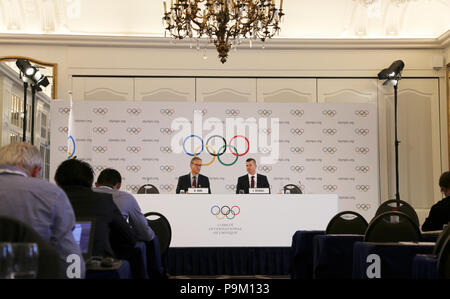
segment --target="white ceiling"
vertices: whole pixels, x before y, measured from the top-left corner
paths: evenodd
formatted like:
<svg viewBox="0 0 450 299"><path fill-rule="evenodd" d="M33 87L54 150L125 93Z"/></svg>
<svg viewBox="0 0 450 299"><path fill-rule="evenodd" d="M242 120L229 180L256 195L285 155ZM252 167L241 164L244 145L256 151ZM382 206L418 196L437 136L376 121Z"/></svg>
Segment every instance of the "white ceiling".
<svg viewBox="0 0 450 299"><path fill-rule="evenodd" d="M288 0L284 0L285 19L282 23L280 37L285 38L399 38L437 38L450 30L450 0ZM144 36L164 37L164 28L162 23L163 9L163 0L0 0L0 33L61 34ZM362 2L372 2L367 7Z"/></svg>

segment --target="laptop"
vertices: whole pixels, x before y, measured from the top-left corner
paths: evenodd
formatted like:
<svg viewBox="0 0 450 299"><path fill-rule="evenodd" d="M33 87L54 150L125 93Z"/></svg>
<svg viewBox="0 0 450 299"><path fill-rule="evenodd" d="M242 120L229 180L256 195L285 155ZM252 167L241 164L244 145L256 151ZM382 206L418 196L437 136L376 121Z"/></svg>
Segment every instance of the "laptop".
<svg viewBox="0 0 450 299"><path fill-rule="evenodd" d="M94 226L95 221L92 219L82 219L80 218L76 220L75 227L72 232L75 240L81 250L84 260L87 261L92 255L92 250L94 241L94 234L95 224Z"/></svg>

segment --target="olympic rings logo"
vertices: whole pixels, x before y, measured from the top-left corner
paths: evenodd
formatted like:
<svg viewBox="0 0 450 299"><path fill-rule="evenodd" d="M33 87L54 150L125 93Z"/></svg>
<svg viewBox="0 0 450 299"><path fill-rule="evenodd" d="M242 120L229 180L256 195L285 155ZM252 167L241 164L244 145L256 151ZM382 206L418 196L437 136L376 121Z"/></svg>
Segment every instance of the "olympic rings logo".
<svg viewBox="0 0 450 299"><path fill-rule="evenodd" d="M300 154L304 152L304 148L302 147L290 147L290 152L297 154Z"/></svg>
<svg viewBox="0 0 450 299"><path fill-rule="evenodd" d="M259 116L264 117L270 117L272 114L272 110L271 110L259 109L261 110L257 110L259 111L257 112Z"/></svg>
<svg viewBox="0 0 450 299"><path fill-rule="evenodd" d="M368 129L364 129L358 128L356 129L355 130L355 134L359 135L360 136L367 136L365 135L369 134L370 130Z"/></svg>
<svg viewBox="0 0 450 299"><path fill-rule="evenodd" d="M333 165L326 165L322 167L323 170L328 173L335 173L337 171L337 167Z"/></svg>
<svg viewBox="0 0 450 299"><path fill-rule="evenodd" d="M174 130L173 130L170 128L160 128L160 132L164 135L169 135L173 134Z"/></svg>
<svg viewBox="0 0 450 299"><path fill-rule="evenodd" d="M366 154L371 150L367 147L357 147L356 146L355 151L358 153L364 155Z"/></svg>
<svg viewBox="0 0 450 299"><path fill-rule="evenodd" d="M107 146L93 146L92 149L95 153L104 153L108 150Z"/></svg>
<svg viewBox="0 0 450 299"><path fill-rule="evenodd" d="M323 134L330 136L332 136L336 134L338 132L336 131L338 130L329 128L327 129L323 129Z"/></svg>
<svg viewBox="0 0 450 299"><path fill-rule="evenodd" d="M142 149L141 147L137 146L128 146L127 149L127 151L131 153L135 153L135 154L140 152Z"/></svg>
<svg viewBox="0 0 450 299"><path fill-rule="evenodd" d="M58 130L60 133L64 133L67 134L68 132L68 127L59 127Z"/></svg>
<svg viewBox="0 0 450 299"><path fill-rule="evenodd" d="M205 116L207 113L207 109L194 109L193 111L195 115L196 113L202 115L200 116Z"/></svg>
<svg viewBox="0 0 450 299"><path fill-rule="evenodd" d="M133 116L137 116L141 114L142 110L139 108L128 108L127 111L127 113Z"/></svg>
<svg viewBox="0 0 450 299"><path fill-rule="evenodd" d="M236 109L229 109L225 110L225 112L226 116L235 117L239 115L240 115L240 110Z"/></svg>
<svg viewBox="0 0 450 299"><path fill-rule="evenodd" d="M301 173L304 171L304 166L297 166L299 165L295 166L294 165L290 167L290 170L294 172Z"/></svg>
<svg viewBox="0 0 450 299"><path fill-rule="evenodd" d="M174 189L174 185L170 184L171 185L167 184L164 184L166 185L161 185L159 186L161 190L168 192L170 192Z"/></svg>
<svg viewBox="0 0 450 299"><path fill-rule="evenodd" d="M161 109L160 112L163 116L167 116L169 117L174 115L175 114L175 110L173 109Z"/></svg>
<svg viewBox="0 0 450 299"><path fill-rule="evenodd" d="M258 152L266 154L270 154L272 152L272 148L268 147L259 147L258 150Z"/></svg>
<svg viewBox="0 0 450 299"><path fill-rule="evenodd" d="M258 167L258 170L267 173L271 171L272 171L272 167L270 166L264 165L262 165Z"/></svg>
<svg viewBox="0 0 450 299"><path fill-rule="evenodd" d="M59 146L58 149L58 151L65 152L69 151L68 150L68 147L66 146Z"/></svg>
<svg viewBox="0 0 450 299"><path fill-rule="evenodd" d="M96 165L92 167L94 168L93 169L95 173L98 173L102 171L108 167L106 166L100 165Z"/></svg>
<svg viewBox="0 0 450 299"><path fill-rule="evenodd" d="M367 110L356 110L355 113L358 117L367 117L369 115L369 111Z"/></svg>
<svg viewBox="0 0 450 299"><path fill-rule="evenodd" d="M207 152L213 157L211 161L207 163L202 164L202 166L209 166L215 161L216 157L222 165L227 166L232 166L237 162L238 158L243 156L247 154L250 150L250 146L249 141L247 137L241 135L237 135L231 138L227 145L225 138L221 136L217 135L210 136L207 140L205 145L204 140L200 136L194 135L189 135L184 139L183 144L183 149L186 154L192 157L196 157L201 154L206 147ZM193 153L188 152L186 149L186 143L189 139L193 139L195 138L201 141L201 145L197 147ZM236 147L232 145L232 142L238 138L244 139L247 145L247 149L243 153L239 153ZM227 148L229 148L231 153L235 156L234 162L229 163L225 163L221 160L220 156L224 154ZM213 138L219 138L223 143L223 144L216 153L215 149L208 143L213 139Z"/></svg>
<svg viewBox="0 0 450 299"><path fill-rule="evenodd" d="M128 127L130 128L127 128L127 132L130 134L134 135L138 135L141 131L141 128L132 127Z"/></svg>
<svg viewBox="0 0 450 299"><path fill-rule="evenodd" d="M174 166L170 165L161 165L160 167L160 171L166 173L170 173L175 169Z"/></svg>
<svg viewBox="0 0 450 299"><path fill-rule="evenodd" d="M356 185L355 187L357 191L364 192L366 192L370 190L370 185Z"/></svg>
<svg viewBox="0 0 450 299"><path fill-rule="evenodd" d="M137 165L130 165L126 167L126 169L128 172L132 172L136 173L140 171L141 170L141 166Z"/></svg>
<svg viewBox="0 0 450 299"><path fill-rule="evenodd" d="M227 191L235 191L236 189L236 185L226 185L225 187Z"/></svg>
<svg viewBox="0 0 450 299"><path fill-rule="evenodd" d="M58 111L60 114L66 115L70 113L70 108L68 107L61 107L63 108L59 108Z"/></svg>
<svg viewBox="0 0 450 299"><path fill-rule="evenodd" d="M368 210L372 207L371 206L370 204L358 203L357 205L356 203L356 208L359 210L367 211Z"/></svg>
<svg viewBox="0 0 450 299"><path fill-rule="evenodd" d="M108 130L108 128L104 127L94 127L93 130L94 133L99 134L105 134Z"/></svg>
<svg viewBox="0 0 450 299"><path fill-rule="evenodd" d="M102 107L98 108L93 108L93 110L92 110L94 114L102 116L106 115L108 112L108 110L105 106L104 108Z"/></svg>
<svg viewBox="0 0 450 299"><path fill-rule="evenodd" d="M358 172L362 173L366 173L370 171L370 167L368 166L356 166L355 169Z"/></svg>
<svg viewBox="0 0 450 299"><path fill-rule="evenodd" d="M323 190L324 190L328 192L334 192L339 188L335 185L323 185Z"/></svg>
<svg viewBox="0 0 450 299"><path fill-rule="evenodd" d="M297 117L302 117L304 114L304 110L298 109L293 110L295 109L291 110L290 109L290 114Z"/></svg>
<svg viewBox="0 0 450 299"><path fill-rule="evenodd" d="M225 218L229 220L235 219L234 218L238 215L239 215L241 211L239 206L232 206L231 208L228 206L224 206L220 207L216 205L212 206L210 210L212 215L217 216L215 217L219 220L224 220Z"/></svg>
<svg viewBox="0 0 450 299"><path fill-rule="evenodd" d="M290 130L291 134L300 136L304 133L304 129L294 128L293 128Z"/></svg>
<svg viewBox="0 0 450 299"><path fill-rule="evenodd" d="M134 193L137 193L138 189L139 191L140 186L136 185L126 185L126 190Z"/></svg>
<svg viewBox="0 0 450 299"><path fill-rule="evenodd" d="M323 149L322 149L324 153L327 153L332 155L336 153L337 152L337 148L335 147L323 147Z"/></svg>
<svg viewBox="0 0 450 299"><path fill-rule="evenodd" d="M171 153L173 152L173 148L168 146L164 147L160 147L160 152L165 153Z"/></svg>
<svg viewBox="0 0 450 299"><path fill-rule="evenodd" d="M325 116L329 117L333 117L337 114L336 110L324 110L323 109L322 114Z"/></svg>
<svg viewBox="0 0 450 299"><path fill-rule="evenodd" d="M260 129L259 132L265 134L266 135L270 135L271 133L271 129L269 128L267 129Z"/></svg>

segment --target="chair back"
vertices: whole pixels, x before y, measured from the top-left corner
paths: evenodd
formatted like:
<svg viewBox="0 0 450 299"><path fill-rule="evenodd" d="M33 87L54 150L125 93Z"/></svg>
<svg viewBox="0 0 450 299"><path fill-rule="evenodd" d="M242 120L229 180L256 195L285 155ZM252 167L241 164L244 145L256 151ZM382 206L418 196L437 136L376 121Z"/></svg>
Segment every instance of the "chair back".
<svg viewBox="0 0 450 299"><path fill-rule="evenodd" d="M326 230L326 234L359 234L364 235L365 232L368 226L368 224L364 217L358 213L353 211L343 211L334 216L330 221L327 226Z"/></svg>
<svg viewBox="0 0 450 299"><path fill-rule="evenodd" d="M398 201L394 199L382 203L378 208L376 212L375 217L383 213L391 211L398 211L403 213L409 216L414 223L418 226L420 226L419 219L417 214L413 207L408 203L404 201L400 200Z"/></svg>
<svg viewBox="0 0 450 299"><path fill-rule="evenodd" d="M437 256L440 252L443 246L445 241L447 240L450 235L450 227L448 224L447 226L439 235L436 241L436 244L433 250L433 254Z"/></svg>
<svg viewBox="0 0 450 299"><path fill-rule="evenodd" d="M446 237L448 238L445 240L440 253L439 253L437 261L437 270L438 278L443 279L450 279L450 237Z"/></svg>
<svg viewBox="0 0 450 299"><path fill-rule="evenodd" d="M0 216L0 242L25 243L37 243L38 247L38 266L37 279L52 279L63 278L64 273L62 273L61 261L58 254L51 244L40 236L35 230L26 224L16 219Z"/></svg>
<svg viewBox="0 0 450 299"><path fill-rule="evenodd" d="M165 256L167 252L171 242L171 237L172 233L170 224L167 218L163 215L157 212L150 212L143 215L147 218L148 224L154 232L158 238L160 249L161 256ZM155 217L157 219L151 219Z"/></svg>
<svg viewBox="0 0 450 299"><path fill-rule="evenodd" d="M421 234L418 225L407 215L401 212L392 212L386 212L375 217L369 224L364 237L364 242L397 242L404 241L419 242L421 238Z"/></svg>
<svg viewBox="0 0 450 299"><path fill-rule="evenodd" d="M302 194L302 190L296 185L292 184L287 184L289 185L285 185L283 189L283 190L286 195L286 191L289 190L290 192L290 194Z"/></svg>
<svg viewBox="0 0 450 299"><path fill-rule="evenodd" d="M150 184L146 184L142 186L141 186L137 192L137 194L159 194L159 192L157 188L154 185Z"/></svg>

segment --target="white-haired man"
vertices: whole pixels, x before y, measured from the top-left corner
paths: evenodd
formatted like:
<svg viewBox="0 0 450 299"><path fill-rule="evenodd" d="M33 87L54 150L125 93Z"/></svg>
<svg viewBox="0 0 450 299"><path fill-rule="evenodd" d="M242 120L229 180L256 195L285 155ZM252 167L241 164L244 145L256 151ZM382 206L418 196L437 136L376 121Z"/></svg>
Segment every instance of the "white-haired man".
<svg viewBox="0 0 450 299"><path fill-rule="evenodd" d="M80 248L75 241L72 232L75 225L75 218L73 209L67 196L63 190L57 186L39 178L42 162L39 150L35 147L29 144L21 142L8 145L0 148L0 216L5 216L19 220L31 226L37 233L51 244L59 254L64 270L69 266L67 259L69 255L76 254L80 259L80 276L85 277L85 269L84 262ZM63 271L64 276L68 271Z"/></svg>

